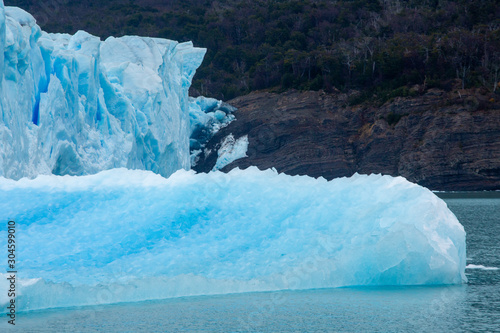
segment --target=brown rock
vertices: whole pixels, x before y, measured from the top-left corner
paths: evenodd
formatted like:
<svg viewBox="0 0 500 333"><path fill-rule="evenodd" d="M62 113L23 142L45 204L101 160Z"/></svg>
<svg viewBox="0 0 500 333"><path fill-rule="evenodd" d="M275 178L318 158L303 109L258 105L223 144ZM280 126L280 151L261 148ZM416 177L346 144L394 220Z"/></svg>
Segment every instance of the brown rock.
<svg viewBox="0 0 500 333"><path fill-rule="evenodd" d="M347 107L345 95L310 91L306 92L290 91L280 94L257 92L228 101L238 109L235 114L237 120L219 132L207 145L207 149L213 151L207 156L203 155L194 169L206 173L214 167L217 157L216 152L222 140L231 133L237 138L248 134L249 141L248 158L238 159L222 170L228 171L235 167L244 168L254 165L262 169L274 167L280 172L295 175L308 175L330 179L360 173L378 173L404 176L409 180L434 190L500 190L500 108L492 96L483 96L478 99L473 91L449 92L433 89L418 97L397 98L378 108L370 106Z"/></svg>

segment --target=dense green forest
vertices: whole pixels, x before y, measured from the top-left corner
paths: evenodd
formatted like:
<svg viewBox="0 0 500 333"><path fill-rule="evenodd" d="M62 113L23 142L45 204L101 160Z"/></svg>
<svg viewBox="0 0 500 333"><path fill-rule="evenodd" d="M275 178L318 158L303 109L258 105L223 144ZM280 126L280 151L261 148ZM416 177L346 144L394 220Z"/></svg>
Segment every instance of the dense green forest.
<svg viewBox="0 0 500 333"><path fill-rule="evenodd" d="M479 87L491 91L500 90L500 4L499 0L408 0L345 0L337 1L315 0L220 0L216 1L194 0L81 1L67 0L5 0L5 4L20 6L33 14L45 31L73 33L80 28L103 38L113 35L133 34L160 37L183 41L192 40L195 45L208 49L206 59L194 78L192 94L201 94L227 100L254 90L269 89L278 91L293 88L304 90L347 91L360 91L351 98L352 104L368 101L382 102L392 97L418 94L433 86L445 89Z"/></svg>

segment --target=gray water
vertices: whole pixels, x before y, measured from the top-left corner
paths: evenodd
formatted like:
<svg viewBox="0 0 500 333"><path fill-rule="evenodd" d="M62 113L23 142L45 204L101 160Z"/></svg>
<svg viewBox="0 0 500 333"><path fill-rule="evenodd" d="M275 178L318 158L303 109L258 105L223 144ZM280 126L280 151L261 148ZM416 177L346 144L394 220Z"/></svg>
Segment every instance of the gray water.
<svg viewBox="0 0 500 333"><path fill-rule="evenodd" d="M364 288L349 288L239 294L229 295L179 298L159 301L79 308L46 310L18 314L15 331L30 332L500 332L500 270L467 269L468 284L455 286ZM440 194L465 228L467 235L467 264L500 268L500 195L496 194Z"/></svg>

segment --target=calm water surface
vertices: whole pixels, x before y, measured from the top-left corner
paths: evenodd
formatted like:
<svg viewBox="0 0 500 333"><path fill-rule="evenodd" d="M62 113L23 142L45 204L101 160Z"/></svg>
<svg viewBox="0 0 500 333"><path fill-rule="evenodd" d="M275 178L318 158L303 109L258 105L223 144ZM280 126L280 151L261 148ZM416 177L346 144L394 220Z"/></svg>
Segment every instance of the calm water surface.
<svg viewBox="0 0 500 333"><path fill-rule="evenodd" d="M16 329L8 331L33 332L500 332L500 270L475 268L466 270L469 284L457 286L367 288L350 288L240 294L233 295L179 298L170 300L67 309L57 309L18 314ZM487 268L500 268L500 194L477 194L440 194L463 225L467 233L467 264L472 265L481 265ZM4 319L0 330L6 328Z"/></svg>

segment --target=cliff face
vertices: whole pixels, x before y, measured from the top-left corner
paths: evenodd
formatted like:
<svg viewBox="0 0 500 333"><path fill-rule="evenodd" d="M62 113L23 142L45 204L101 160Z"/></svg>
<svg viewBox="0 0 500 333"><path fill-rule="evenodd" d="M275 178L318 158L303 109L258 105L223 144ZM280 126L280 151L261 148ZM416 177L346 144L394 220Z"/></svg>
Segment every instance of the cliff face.
<svg viewBox="0 0 500 333"><path fill-rule="evenodd" d="M244 168L254 165L262 169L274 167L280 172L295 175L323 176L328 179L351 175L356 172L365 174L378 173L403 176L409 180L434 190L500 190L500 104L495 100L499 96L477 90L456 90L448 92L431 88L419 97L399 97L379 107L367 106L348 107L346 95L310 91L306 92L291 91L281 94L257 92L232 100L228 103L238 108L235 114L236 120L222 130L211 140L194 169L200 172L206 172L212 169L217 159L217 150L226 136L232 134L236 139L247 134L249 140L248 157L236 160L222 170L228 171L235 167Z"/></svg>

